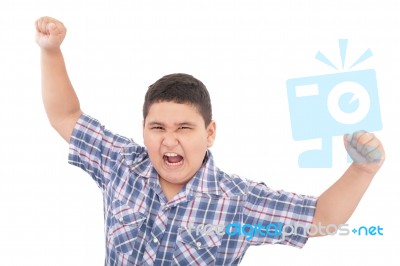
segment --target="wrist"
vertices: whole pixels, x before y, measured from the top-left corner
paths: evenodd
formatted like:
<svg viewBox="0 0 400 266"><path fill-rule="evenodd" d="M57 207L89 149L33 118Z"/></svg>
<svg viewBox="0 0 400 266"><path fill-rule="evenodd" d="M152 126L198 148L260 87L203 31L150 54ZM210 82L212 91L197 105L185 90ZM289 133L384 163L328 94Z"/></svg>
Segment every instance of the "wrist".
<svg viewBox="0 0 400 266"><path fill-rule="evenodd" d="M44 55L48 55L52 56L57 55L61 55L62 53L60 47L55 47L57 48L41 48L41 53Z"/></svg>
<svg viewBox="0 0 400 266"><path fill-rule="evenodd" d="M373 178L375 175L379 170L381 166L381 164L377 163L356 163L354 162L350 165L349 170L355 174L353 175L359 176L362 178Z"/></svg>

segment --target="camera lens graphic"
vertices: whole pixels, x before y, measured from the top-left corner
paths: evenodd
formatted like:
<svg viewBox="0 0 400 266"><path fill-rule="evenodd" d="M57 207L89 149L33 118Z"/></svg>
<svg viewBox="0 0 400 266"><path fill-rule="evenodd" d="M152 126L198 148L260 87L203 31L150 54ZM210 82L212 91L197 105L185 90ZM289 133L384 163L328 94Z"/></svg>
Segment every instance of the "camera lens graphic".
<svg viewBox="0 0 400 266"><path fill-rule="evenodd" d="M333 87L328 96L327 100L327 104L328 110L331 116L338 122L342 124L354 124L359 122L363 120L367 115L370 109L370 97L368 93L365 88L358 83L349 81L339 83Z"/></svg>

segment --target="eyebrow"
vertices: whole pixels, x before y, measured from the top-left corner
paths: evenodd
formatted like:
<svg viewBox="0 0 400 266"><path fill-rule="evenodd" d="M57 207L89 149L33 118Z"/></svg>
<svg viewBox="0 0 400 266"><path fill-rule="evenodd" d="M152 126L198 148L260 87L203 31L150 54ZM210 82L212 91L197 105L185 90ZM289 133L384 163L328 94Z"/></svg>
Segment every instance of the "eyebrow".
<svg viewBox="0 0 400 266"><path fill-rule="evenodd" d="M193 123L188 121L183 121L185 122L178 123L174 123L174 126L189 126L194 127L197 125ZM161 126L165 127L165 124L161 122L154 121L150 121L148 124L148 126Z"/></svg>

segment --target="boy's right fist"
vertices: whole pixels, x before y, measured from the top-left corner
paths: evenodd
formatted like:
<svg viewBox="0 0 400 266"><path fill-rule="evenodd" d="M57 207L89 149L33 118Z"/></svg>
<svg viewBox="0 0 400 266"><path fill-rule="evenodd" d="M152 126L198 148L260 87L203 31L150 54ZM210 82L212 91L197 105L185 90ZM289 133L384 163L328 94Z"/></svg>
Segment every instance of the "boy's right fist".
<svg viewBox="0 0 400 266"><path fill-rule="evenodd" d="M41 17L35 22L36 30L36 41L40 48L48 50L55 50L59 48L65 37L66 33L66 29L62 22L50 17Z"/></svg>

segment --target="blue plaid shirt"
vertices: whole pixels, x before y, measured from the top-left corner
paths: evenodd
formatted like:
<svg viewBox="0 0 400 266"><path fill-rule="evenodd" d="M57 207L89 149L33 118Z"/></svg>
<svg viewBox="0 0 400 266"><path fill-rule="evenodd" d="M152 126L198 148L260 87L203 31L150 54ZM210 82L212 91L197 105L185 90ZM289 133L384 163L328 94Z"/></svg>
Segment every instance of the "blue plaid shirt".
<svg viewBox="0 0 400 266"><path fill-rule="evenodd" d="M272 190L263 183L250 181L235 175L228 175L215 166L211 153L208 151L203 164L195 175L178 194L168 202L163 194L158 179L158 175L149 158L145 148L126 138L115 134L106 129L95 119L83 114L74 128L70 143L69 163L80 167L91 175L103 192L106 240L106 265L238 265L250 245L273 244L285 244L302 248L309 237L302 232L283 237L277 234L258 233L251 237L245 233L259 226L293 224L307 226L312 223L317 198ZM221 229L230 224L247 225L243 232L232 230L212 230L222 225Z"/></svg>

